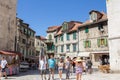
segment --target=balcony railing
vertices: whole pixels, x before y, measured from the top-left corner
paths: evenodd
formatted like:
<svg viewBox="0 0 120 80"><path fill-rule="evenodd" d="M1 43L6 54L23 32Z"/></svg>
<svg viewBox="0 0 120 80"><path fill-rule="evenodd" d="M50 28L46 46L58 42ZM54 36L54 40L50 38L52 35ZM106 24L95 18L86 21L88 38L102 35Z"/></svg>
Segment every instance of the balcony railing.
<svg viewBox="0 0 120 80"><path fill-rule="evenodd" d="M46 43L53 42L55 40L49 39L43 41Z"/></svg>
<svg viewBox="0 0 120 80"><path fill-rule="evenodd" d="M48 50L45 52L49 54L50 53L54 53L54 50Z"/></svg>

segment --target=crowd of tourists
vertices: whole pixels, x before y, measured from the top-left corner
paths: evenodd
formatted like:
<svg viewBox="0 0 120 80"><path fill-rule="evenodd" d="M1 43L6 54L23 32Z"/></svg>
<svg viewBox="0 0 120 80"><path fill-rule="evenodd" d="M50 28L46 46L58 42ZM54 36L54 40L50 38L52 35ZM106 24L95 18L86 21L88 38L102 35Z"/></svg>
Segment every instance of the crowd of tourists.
<svg viewBox="0 0 120 80"><path fill-rule="evenodd" d="M55 59L53 55L50 55L50 59L47 60L49 61L45 60L44 56L42 56L39 62L39 68L41 76L41 80L54 80L55 69L56 70L57 68L57 72L59 75L59 79L62 80L63 80L63 79L62 75L64 71L66 75L65 79L68 80L70 80L70 76L71 74L75 74L76 76L76 80L81 80L82 75L83 73L87 74L85 73L90 73L91 75L92 71L92 63L90 59L91 58L86 58L88 59L84 58L84 59L79 57L75 57L71 59L68 55L65 59L63 58ZM46 72L49 72L49 76L47 78L46 76Z"/></svg>

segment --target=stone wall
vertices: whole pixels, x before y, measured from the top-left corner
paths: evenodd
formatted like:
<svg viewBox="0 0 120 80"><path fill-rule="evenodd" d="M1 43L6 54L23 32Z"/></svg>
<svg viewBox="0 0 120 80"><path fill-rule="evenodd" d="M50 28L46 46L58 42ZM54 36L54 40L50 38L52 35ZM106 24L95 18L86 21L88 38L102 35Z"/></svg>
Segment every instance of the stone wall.
<svg viewBox="0 0 120 80"><path fill-rule="evenodd" d="M85 33L85 28L79 31L79 48L80 52L84 52L88 51L86 52L99 51L108 51L108 47L102 46L104 47L98 47L97 40L97 39L102 38L108 38L108 29L107 25L105 25L103 26L104 30L104 31L102 34L98 29L98 25L92 25L94 26L89 28L89 32L87 33ZM84 48L84 41L86 40L90 40L91 42L91 47L89 48Z"/></svg>
<svg viewBox="0 0 120 80"><path fill-rule="evenodd" d="M0 0L0 50L14 50L15 43L16 27L17 29L16 24L16 4L17 0Z"/></svg>

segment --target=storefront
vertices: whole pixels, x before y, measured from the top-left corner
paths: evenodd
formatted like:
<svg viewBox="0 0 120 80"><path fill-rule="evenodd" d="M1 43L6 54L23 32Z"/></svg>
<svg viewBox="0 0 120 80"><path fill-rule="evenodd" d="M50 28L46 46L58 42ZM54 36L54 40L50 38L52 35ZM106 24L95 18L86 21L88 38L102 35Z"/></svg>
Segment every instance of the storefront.
<svg viewBox="0 0 120 80"><path fill-rule="evenodd" d="M100 58L103 62L105 58L106 59L109 59L109 51L101 51L99 52L93 52L90 54L92 58L92 62L95 63L93 64L97 66L100 65Z"/></svg>
<svg viewBox="0 0 120 80"><path fill-rule="evenodd" d="M7 59L8 64L8 68L6 68L7 75L9 75L18 74L19 72L20 58L21 54L19 53L18 53L11 51L0 51L0 58L5 57L6 61Z"/></svg>

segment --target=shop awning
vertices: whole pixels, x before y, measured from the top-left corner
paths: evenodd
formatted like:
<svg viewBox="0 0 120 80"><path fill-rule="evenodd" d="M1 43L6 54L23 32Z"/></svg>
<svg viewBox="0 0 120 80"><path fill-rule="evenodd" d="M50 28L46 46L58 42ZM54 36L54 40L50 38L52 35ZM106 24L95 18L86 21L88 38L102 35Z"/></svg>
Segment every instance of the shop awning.
<svg viewBox="0 0 120 80"><path fill-rule="evenodd" d="M66 56L68 56L72 58L75 57L77 57L77 53L66 53Z"/></svg>
<svg viewBox="0 0 120 80"><path fill-rule="evenodd" d="M21 56L23 54L12 51L6 51L2 50L1 49L0 54L7 55L16 56L17 55Z"/></svg>
<svg viewBox="0 0 120 80"><path fill-rule="evenodd" d="M109 54L109 51L98 51L96 52L91 52L91 54Z"/></svg>
<svg viewBox="0 0 120 80"><path fill-rule="evenodd" d="M84 57L89 57L90 56L90 52L81 52L77 54L79 55L77 56Z"/></svg>

